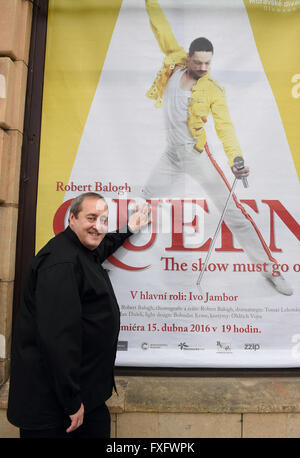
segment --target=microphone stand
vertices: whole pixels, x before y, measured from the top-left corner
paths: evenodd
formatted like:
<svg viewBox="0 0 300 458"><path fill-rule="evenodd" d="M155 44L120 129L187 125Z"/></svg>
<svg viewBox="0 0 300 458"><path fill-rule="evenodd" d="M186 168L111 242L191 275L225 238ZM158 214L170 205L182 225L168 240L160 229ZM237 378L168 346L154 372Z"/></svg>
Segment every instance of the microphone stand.
<svg viewBox="0 0 300 458"><path fill-rule="evenodd" d="M210 245L209 250L207 254L205 262L202 268L196 284L199 290L201 290L200 284L209 261L210 256L215 244L218 235L229 203L234 191L238 179L236 176L232 186L220 219L212 241ZM244 167L244 159L240 156L234 157L234 165L238 170L242 170ZM242 181L245 188L247 188L249 185L246 177L242 177Z"/></svg>
<svg viewBox="0 0 300 458"><path fill-rule="evenodd" d="M228 205L233 194L235 187L237 183L237 178L235 178L228 197L224 208L220 219L216 230L212 241L209 247L209 250L207 254L205 262L202 268L196 284L199 289L200 289L200 287L201 281L209 261L210 256L215 244L218 235L224 218L226 212L228 207Z"/></svg>

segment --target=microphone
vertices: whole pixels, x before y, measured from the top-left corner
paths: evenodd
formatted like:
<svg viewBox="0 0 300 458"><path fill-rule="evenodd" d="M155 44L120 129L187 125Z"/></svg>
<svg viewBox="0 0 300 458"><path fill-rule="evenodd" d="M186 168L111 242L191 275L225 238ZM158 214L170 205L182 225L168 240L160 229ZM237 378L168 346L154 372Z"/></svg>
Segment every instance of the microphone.
<svg viewBox="0 0 300 458"><path fill-rule="evenodd" d="M237 170L242 170L244 167L244 159L242 157L238 156L234 158L234 166L235 166ZM246 177L242 177L241 180L242 178L243 185L245 188L249 187L248 181Z"/></svg>

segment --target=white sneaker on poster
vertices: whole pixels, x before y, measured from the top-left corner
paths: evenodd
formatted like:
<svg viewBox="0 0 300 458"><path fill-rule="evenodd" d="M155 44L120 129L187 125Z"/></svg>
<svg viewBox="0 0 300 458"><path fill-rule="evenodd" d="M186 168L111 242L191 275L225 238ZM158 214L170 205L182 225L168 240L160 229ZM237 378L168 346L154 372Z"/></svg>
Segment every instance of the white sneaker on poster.
<svg viewBox="0 0 300 458"><path fill-rule="evenodd" d="M266 277L271 283L274 288L280 293L288 296L293 295L293 291L292 287L286 279L280 274L279 276L275 276L269 275Z"/></svg>

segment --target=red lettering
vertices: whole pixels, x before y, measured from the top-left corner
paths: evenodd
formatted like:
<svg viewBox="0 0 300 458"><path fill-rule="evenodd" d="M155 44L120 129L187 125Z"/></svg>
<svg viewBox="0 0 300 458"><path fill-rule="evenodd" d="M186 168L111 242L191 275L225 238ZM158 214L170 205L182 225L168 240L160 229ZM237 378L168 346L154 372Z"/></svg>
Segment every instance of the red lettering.
<svg viewBox="0 0 300 458"><path fill-rule="evenodd" d="M201 247L195 248L185 248L183 244L183 226L189 226L194 227L196 233L198 230L198 219L197 214L194 218L192 222L183 223L183 208L184 202L191 202L196 204L203 208L208 213L208 208L207 204L205 200L193 200L168 200L172 206L172 243L171 247L165 249L168 251L208 251L211 238L206 241Z"/></svg>
<svg viewBox="0 0 300 458"><path fill-rule="evenodd" d="M244 250L240 248L235 248L234 245L234 240L233 235L229 228L228 227L225 222L223 222L221 228L221 246L220 248L216 248L215 251L222 252L243 252ZM253 210L257 213L258 213L258 208L256 203L253 199L251 200L241 200L242 203L246 204Z"/></svg>
<svg viewBox="0 0 300 458"><path fill-rule="evenodd" d="M56 235L65 230L65 217L73 199L68 199L70 200L65 201L58 209L54 216L53 223L53 231L55 235Z"/></svg>
<svg viewBox="0 0 300 458"><path fill-rule="evenodd" d="M191 222L183 222L183 216L184 202L191 202L196 204L203 208L207 214L209 211L206 200L179 200L173 199L168 201L172 206L172 235L171 246L164 249L167 251L208 251L211 240L209 237L202 246L195 248L188 248L184 247L183 230L184 226L192 226L197 233L198 229L198 218L196 214ZM275 213L298 240L300 240L300 226L293 216L289 212L278 200L262 200L263 203L269 206L270 214L270 250L277 252L283 251L275 244ZM141 246L134 245L128 238L123 246L130 251L143 251L151 247L156 240L157 235L158 217L158 206L160 201L150 201L152 208L152 232L149 241L145 244ZM65 218L70 205L73 199L69 199L60 206L54 216L53 221L53 230L55 235L61 232L65 229ZM221 235L221 247L215 250L220 252L231 251L243 251L242 249L234 247L234 241L233 234L223 221ZM117 206L117 227L120 228L127 224L128 212L128 207L132 199L125 200L121 199L113 199ZM127 270L142 270L150 266L135 267L128 265L119 260L114 256L110 256L109 261L117 267ZM242 200L242 202L247 205L258 214L258 208L255 200Z"/></svg>
<svg viewBox="0 0 300 458"><path fill-rule="evenodd" d="M270 210L270 249L273 251L277 251L281 253L282 249L276 247L275 238L275 224L274 211L278 215L283 222L288 228L295 236L300 241L300 226L290 213L286 209L281 203L280 201L276 200L262 200L262 202L268 205Z"/></svg>
<svg viewBox="0 0 300 458"><path fill-rule="evenodd" d="M239 248L235 248L234 246L234 242L233 235L229 228L228 227L224 221L221 226L221 246L220 248L216 248L215 251L222 252L243 252L244 250Z"/></svg>

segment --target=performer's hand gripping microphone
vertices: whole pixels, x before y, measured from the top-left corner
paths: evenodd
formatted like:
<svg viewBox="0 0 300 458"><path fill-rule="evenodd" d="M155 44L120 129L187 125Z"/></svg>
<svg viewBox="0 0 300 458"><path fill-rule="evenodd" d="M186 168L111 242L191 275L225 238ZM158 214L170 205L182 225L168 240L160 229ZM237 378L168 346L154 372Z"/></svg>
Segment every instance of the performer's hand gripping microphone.
<svg viewBox="0 0 300 458"><path fill-rule="evenodd" d="M238 156L234 158L234 166L235 166L237 170L242 170L244 167L244 159L242 157ZM242 178L243 185L245 188L249 187L248 181L246 177L242 177L241 180Z"/></svg>

